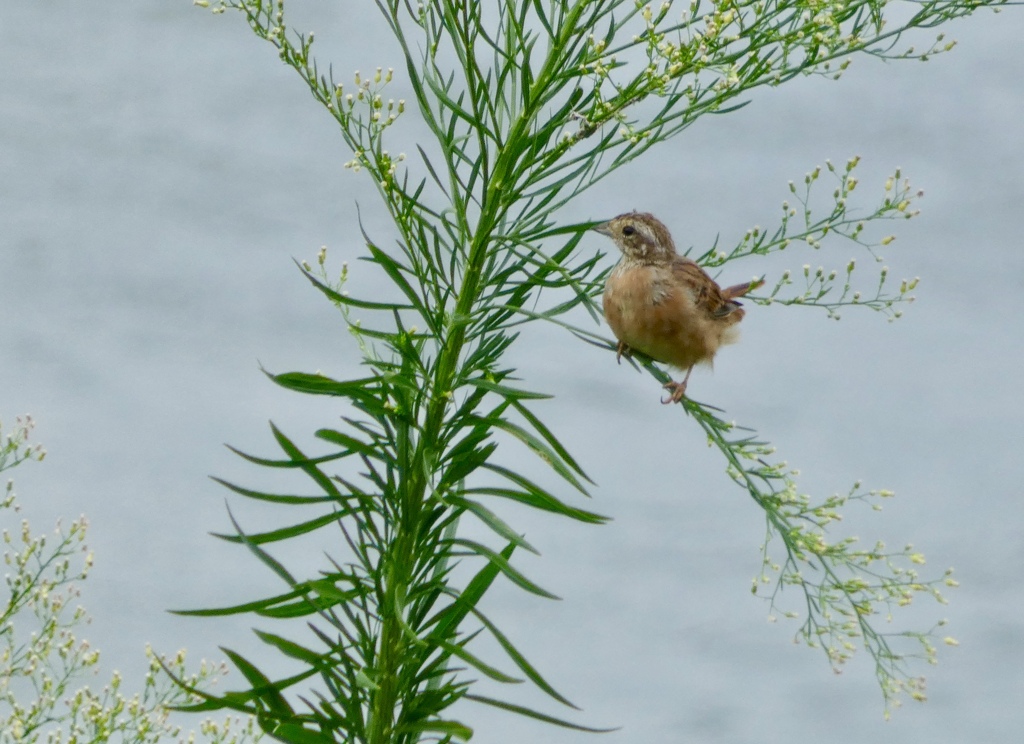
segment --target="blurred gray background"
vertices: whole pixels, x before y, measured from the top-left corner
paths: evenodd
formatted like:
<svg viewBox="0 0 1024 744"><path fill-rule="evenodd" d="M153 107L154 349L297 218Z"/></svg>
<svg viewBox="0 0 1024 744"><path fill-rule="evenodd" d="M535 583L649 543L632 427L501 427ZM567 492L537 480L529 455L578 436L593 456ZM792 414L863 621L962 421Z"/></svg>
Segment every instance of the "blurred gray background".
<svg viewBox="0 0 1024 744"><path fill-rule="evenodd" d="M821 653L791 644L795 624L766 622L767 606L749 593L764 532L761 512L723 474L723 464L680 410L659 406L655 383L555 328L530 327L513 354L528 387L557 396L538 408L598 484L591 507L615 518L606 528L585 527L498 506L545 555L521 560L524 571L565 600L549 603L503 587L489 599L488 612L560 690L585 710L574 720L623 728L599 741L783 742L792 740L942 742L1013 741L1024 724L1021 417L1022 330L1017 314L1024 273L1020 241L1024 163L1024 13L1009 8L943 28L960 46L926 64L858 58L842 82L806 78L760 94L743 111L704 121L595 189L562 216L567 221L603 218L637 207L661 215L682 247L733 244L751 225L774 226L787 184L822 162L862 155L857 203L870 206L897 165L925 192L921 218L892 225L899 237L884 253L894 278L921 276L918 299L894 325L872 312L846 312L839 324L812 310L751 306L740 345L722 351L714 373L696 371L690 392L773 441L812 494L846 491L854 480L898 492L882 514L850 517L864 541L915 542L936 574L953 565L962 584L945 608L922 602L905 619L919 627L945 616L960 648L940 648L940 666L928 670L930 702L906 705L886 724L870 665L861 658L836 677ZM244 601L281 588L254 559L206 534L230 529L223 490L208 473L260 487L266 475L220 445L273 455L268 418L303 443L342 412L330 399L307 399L278 390L257 369L321 371L339 377L358 372L356 350L335 312L298 273L290 259L312 259L327 244L333 271L365 252L355 224L356 204L384 243L388 230L365 176L341 168L351 155L299 79L233 14L215 17L184 2L79 3L5 3L0 50L0 418L31 412L49 457L14 472L25 514L38 532L85 512L97 563L81 600L96 620L81 633L103 651L104 667L140 681L146 641L168 653L184 645L193 658L220 658L219 644L257 655L247 619L217 622L174 617L165 610ZM293 10L294 23L317 32L320 57L345 81L353 70L401 65L372 3L309 2ZM457 711L484 742L596 740L469 704ZM827 243L820 253L794 251L786 263L729 265L725 282L804 263L841 267L855 254L847 245ZM232 508L249 530L275 523L277 513L231 499ZM372 295L381 280L370 265L353 264L353 291ZM529 690L504 691L518 700L564 715ZM533 470L537 464L509 447L506 461ZM313 557L279 551L298 566L319 565ZM584 244L606 253L613 247L596 234ZM390 95L409 97L399 73Z"/></svg>

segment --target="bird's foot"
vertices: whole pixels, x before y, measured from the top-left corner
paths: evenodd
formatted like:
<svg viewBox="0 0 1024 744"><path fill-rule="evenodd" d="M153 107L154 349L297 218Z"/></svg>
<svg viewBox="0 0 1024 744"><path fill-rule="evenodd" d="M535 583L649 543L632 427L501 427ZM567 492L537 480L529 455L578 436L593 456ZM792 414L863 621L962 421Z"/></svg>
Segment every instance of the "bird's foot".
<svg viewBox="0 0 1024 744"><path fill-rule="evenodd" d="M617 348L616 359L617 363L621 364L621 359L624 355L629 360L632 356L632 350L625 342L619 341Z"/></svg>
<svg viewBox="0 0 1024 744"><path fill-rule="evenodd" d="M685 380L681 382L670 381L663 386L666 390L671 390L671 395L666 399L661 400L661 404L671 404L678 403L685 397L685 393L687 386L687 381Z"/></svg>

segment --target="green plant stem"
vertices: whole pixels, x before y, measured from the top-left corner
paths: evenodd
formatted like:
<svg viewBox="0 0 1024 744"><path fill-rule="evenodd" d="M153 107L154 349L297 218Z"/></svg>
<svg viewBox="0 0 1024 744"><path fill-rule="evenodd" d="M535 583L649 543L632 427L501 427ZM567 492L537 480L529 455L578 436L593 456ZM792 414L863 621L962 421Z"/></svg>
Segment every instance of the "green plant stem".
<svg viewBox="0 0 1024 744"><path fill-rule="evenodd" d="M405 510L395 541L396 559L387 575L385 612L383 616L378 671L378 689L374 697L369 744L386 744L391 738L398 692L396 680L403 658L401 651L403 628L399 598L407 595L411 578L405 570L413 556L429 482L425 474L433 471L437 456L434 443L439 442L466 339L466 330L479 297L484 266L495 229L508 202L506 181L515 166L515 154L522 151L522 141L528 133L540 95L550 83L565 40L559 38L549 49L543 68L535 79L529 98L530 104L522 110L511 128L504 147L498 152L492 176L486 188L448 334L439 351L432 389L424 422L411 462L419 464L407 471ZM423 114L434 124L420 81L413 75ZM579 17L582 5L576 4L566 21L563 33L570 33ZM454 165L449 158L448 162L454 179ZM393 19L393 27L398 25L397 19Z"/></svg>
<svg viewBox="0 0 1024 744"><path fill-rule="evenodd" d="M399 609L391 606L391 610L382 617L382 626L379 656L380 672L377 676L378 688L372 698L374 702L370 720L369 744L386 744L392 741L392 732L394 724L394 711L397 698L397 671L401 661L400 641L402 630L396 613Z"/></svg>

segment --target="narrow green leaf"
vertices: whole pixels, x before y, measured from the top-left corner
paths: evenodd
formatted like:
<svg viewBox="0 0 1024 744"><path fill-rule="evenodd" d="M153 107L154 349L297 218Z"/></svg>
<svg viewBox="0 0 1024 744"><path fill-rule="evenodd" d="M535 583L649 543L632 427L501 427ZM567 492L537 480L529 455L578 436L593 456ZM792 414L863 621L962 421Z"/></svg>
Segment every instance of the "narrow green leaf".
<svg viewBox="0 0 1024 744"><path fill-rule="evenodd" d="M475 494L495 496L519 502L534 508L562 515L583 522L593 524L605 524L610 518L596 513L570 507L560 501L546 492L494 487L477 487L465 489L464 494Z"/></svg>
<svg viewBox="0 0 1024 744"><path fill-rule="evenodd" d="M365 689L377 691L380 687L368 676L364 670L359 670L356 675L356 680L360 687Z"/></svg>
<svg viewBox="0 0 1024 744"><path fill-rule="evenodd" d="M252 693L265 703L269 709L279 716L286 717L294 716L294 712L284 697L270 680L253 664L239 654L224 647L220 648L243 675L252 687Z"/></svg>
<svg viewBox="0 0 1024 744"><path fill-rule="evenodd" d="M224 616L252 612L256 613L268 608L291 600L303 595L305 589L303 588L274 597L222 608L197 610L170 610L172 614L184 616L194 616L207 617Z"/></svg>
<svg viewBox="0 0 1024 744"><path fill-rule="evenodd" d="M562 514L581 521L594 523L610 521L608 517L569 506L542 488L523 476L502 466L487 462L480 467L500 475L523 488L523 492L516 492L506 493L504 488L467 488L463 493L488 493L518 500L544 510ZM523 498L516 493L520 493L530 498Z"/></svg>
<svg viewBox="0 0 1024 744"><path fill-rule="evenodd" d="M607 733L619 730L619 727L611 728L592 728L573 723L541 713L525 707L487 697L470 694L465 694L464 698L538 720L573 730L595 733Z"/></svg>
<svg viewBox="0 0 1024 744"><path fill-rule="evenodd" d="M488 436L487 431L482 429L478 432L472 433L455 445L446 455L444 462L449 463L438 482L439 491L453 486L466 478L485 463L498 446L495 442L489 442L481 447L474 446L482 438Z"/></svg>
<svg viewBox="0 0 1024 744"><path fill-rule="evenodd" d="M278 385L287 389L302 393L333 396L362 397L373 395L380 386L380 380L377 376L353 380L341 381L330 378L320 374L312 374L297 372L274 374L263 370L268 377Z"/></svg>
<svg viewBox="0 0 1024 744"><path fill-rule="evenodd" d="M209 476L212 480L226 487L234 492L252 499L273 503L297 505L310 505L338 501L330 496L314 496L280 495L257 491L241 487L215 476Z"/></svg>
<svg viewBox="0 0 1024 744"><path fill-rule="evenodd" d="M361 580L355 575L334 574L331 578L320 579L310 582L310 587L322 598L336 602L341 602L346 601L354 595L362 594ZM345 589L339 589L336 582L340 580L361 588L359 590Z"/></svg>
<svg viewBox="0 0 1024 744"><path fill-rule="evenodd" d="M521 399L551 399L553 396L546 394L533 392L514 388L498 384L479 377L465 380L466 384L496 393L511 401L515 401Z"/></svg>
<svg viewBox="0 0 1024 744"><path fill-rule="evenodd" d="M549 599L560 600L558 596L548 592L527 578L510 564L503 556L490 548L478 542L462 538L455 538L449 541L451 545L457 545L465 547L474 553L489 560L514 583L529 592Z"/></svg>
<svg viewBox="0 0 1024 744"><path fill-rule="evenodd" d="M555 690L497 627L482 613L474 607L473 613L487 628L513 661L526 675L535 684L543 691L559 702L569 707L579 710L579 708Z"/></svg>
<svg viewBox="0 0 1024 744"><path fill-rule="evenodd" d="M400 264L391 256L368 241L367 244L375 263L381 267L397 287L410 301L411 306L418 312L425 322L429 323L431 315L423 304L419 293L415 291L405 278L404 273L410 270Z"/></svg>
<svg viewBox="0 0 1024 744"><path fill-rule="evenodd" d="M317 517L307 521L268 532L247 534L244 538L240 536L220 533L209 533L213 536L229 542L250 544L257 545L275 542L306 534L327 525L336 523L345 516L353 513L352 510L341 510Z"/></svg>
<svg viewBox="0 0 1024 744"><path fill-rule="evenodd" d="M321 669L325 664L325 660L319 653L306 648L299 644L275 634L254 630L255 634L266 643L276 648L285 655L299 660Z"/></svg>
<svg viewBox="0 0 1024 744"><path fill-rule="evenodd" d="M523 680L506 674L488 664L469 652L460 644L450 642L442 638L434 638L433 640L439 647L462 660L488 677L496 681L508 684L521 684Z"/></svg>
<svg viewBox="0 0 1024 744"><path fill-rule="evenodd" d="M353 298L346 294L341 294L327 286L309 272L304 269L299 261L295 261L296 264L313 285L332 301L361 309L376 310L393 310L412 309L412 306L395 303L383 303L360 300Z"/></svg>
<svg viewBox="0 0 1024 744"><path fill-rule="evenodd" d="M279 445L292 460L300 463L300 469L304 472L321 487L324 492L340 500L342 496L330 478L320 471L316 463L312 462L302 451L271 422L272 432Z"/></svg>
<svg viewBox="0 0 1024 744"><path fill-rule="evenodd" d="M237 535L242 538L241 542L262 562L290 586L295 587L297 583L296 581L280 562L275 559L257 545L246 539L245 534L231 512L230 508L228 508L229 517L236 530Z"/></svg>
<svg viewBox="0 0 1024 744"><path fill-rule="evenodd" d="M446 499L454 505L470 512L479 518L484 524L501 537L505 538L509 542L539 556L541 554L520 535L514 532L508 524L482 504L476 501L455 496L450 496Z"/></svg>
<svg viewBox="0 0 1024 744"><path fill-rule="evenodd" d="M446 186L439 177L426 153L418 143L416 146L429 173L444 195L448 198L448 191Z"/></svg>
<svg viewBox="0 0 1024 744"><path fill-rule="evenodd" d="M286 619L309 616L337 606L342 603L339 599L319 597L308 597L302 600L288 604L277 605L255 613L263 617L278 619ZM364 592L354 590L349 593L348 600L364 596Z"/></svg>
<svg viewBox="0 0 1024 744"><path fill-rule="evenodd" d="M560 455L543 441L521 427L504 419L498 418L482 419L495 428L503 430L521 441L535 453L566 481L584 495L589 495L586 489L562 459Z"/></svg>
<svg viewBox="0 0 1024 744"><path fill-rule="evenodd" d="M396 728L396 733L435 733L442 734L448 737L453 737L462 741L469 741L473 734L473 729L457 721L448 721L437 719L433 719L425 722L412 723L404 724Z"/></svg>
<svg viewBox="0 0 1024 744"><path fill-rule="evenodd" d="M559 441L541 421L518 400L511 400L512 405L531 425L544 439L559 456L576 472L590 483L594 483Z"/></svg>
<svg viewBox="0 0 1024 744"><path fill-rule="evenodd" d="M276 739L293 744L336 744L336 739L332 736L320 733L297 724L287 723L279 723L271 728L269 732Z"/></svg>
<svg viewBox="0 0 1024 744"><path fill-rule="evenodd" d="M300 469L308 465L317 465L344 458L352 454L348 452L336 453L320 457L282 460L277 460L250 455L230 445L225 445L230 451L251 463L265 467L287 469Z"/></svg>
<svg viewBox="0 0 1024 744"><path fill-rule="evenodd" d="M316 438L344 447L350 452L356 452L370 458L383 462L391 463L393 459L388 456L387 451L376 445L368 443L344 433L330 429L318 429L315 434Z"/></svg>
<svg viewBox="0 0 1024 744"><path fill-rule="evenodd" d="M484 595L500 572L496 564L488 560L461 592L454 592L455 602L438 613L435 626L430 635L430 639L438 637L453 637L461 623ZM514 552L515 546L510 544L503 549L500 554L503 559L508 560Z"/></svg>

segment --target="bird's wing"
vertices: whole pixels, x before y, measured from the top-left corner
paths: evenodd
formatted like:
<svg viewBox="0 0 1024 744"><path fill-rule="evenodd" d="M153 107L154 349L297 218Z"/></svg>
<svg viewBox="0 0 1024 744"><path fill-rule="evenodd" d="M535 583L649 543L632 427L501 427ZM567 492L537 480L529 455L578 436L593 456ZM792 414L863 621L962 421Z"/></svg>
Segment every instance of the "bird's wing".
<svg viewBox="0 0 1024 744"><path fill-rule="evenodd" d="M671 268L675 279L689 290L696 306L711 316L717 318L725 317L739 308L739 304L725 295L715 281L695 262L691 259L678 255L673 259Z"/></svg>

